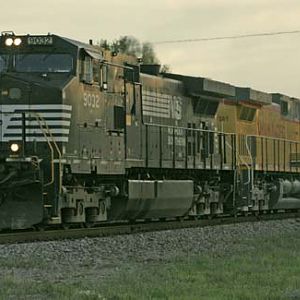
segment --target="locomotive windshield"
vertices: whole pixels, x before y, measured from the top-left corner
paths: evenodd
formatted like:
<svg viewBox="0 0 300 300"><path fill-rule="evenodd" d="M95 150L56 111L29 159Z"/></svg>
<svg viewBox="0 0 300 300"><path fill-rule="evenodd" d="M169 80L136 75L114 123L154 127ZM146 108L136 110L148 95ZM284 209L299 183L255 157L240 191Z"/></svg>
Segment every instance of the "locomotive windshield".
<svg viewBox="0 0 300 300"><path fill-rule="evenodd" d="M55 53L49 54L50 53L44 54L39 54L35 53L33 54L16 54L14 62L14 68L16 72L39 72L46 73L50 72L57 73L68 73L72 71L73 67L73 59L71 55L67 54L53 54Z"/></svg>
<svg viewBox="0 0 300 300"><path fill-rule="evenodd" d="M6 71L8 67L8 62L9 56L7 55L0 55L0 73Z"/></svg>

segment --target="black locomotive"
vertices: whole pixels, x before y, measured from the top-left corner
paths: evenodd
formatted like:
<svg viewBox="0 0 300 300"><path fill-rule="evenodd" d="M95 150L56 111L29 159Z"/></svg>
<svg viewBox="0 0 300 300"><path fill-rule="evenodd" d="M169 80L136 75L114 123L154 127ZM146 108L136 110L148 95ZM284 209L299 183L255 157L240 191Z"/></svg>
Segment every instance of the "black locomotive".
<svg viewBox="0 0 300 300"><path fill-rule="evenodd" d="M299 128L299 116L289 117L289 102L298 104L299 100L276 94L271 95L200 77L192 77L173 74L159 74L159 66L139 64L134 57L108 52L95 45L82 43L55 35L36 36L32 35L18 36L10 32L3 32L0 40L0 229L21 229L43 224L90 224L120 220L137 220L171 218L245 212L300 208L300 183L297 179L299 132L295 133L294 128ZM277 118L287 132L293 132L291 137L270 129L265 117L260 117L259 113L271 116L270 124Z"/></svg>

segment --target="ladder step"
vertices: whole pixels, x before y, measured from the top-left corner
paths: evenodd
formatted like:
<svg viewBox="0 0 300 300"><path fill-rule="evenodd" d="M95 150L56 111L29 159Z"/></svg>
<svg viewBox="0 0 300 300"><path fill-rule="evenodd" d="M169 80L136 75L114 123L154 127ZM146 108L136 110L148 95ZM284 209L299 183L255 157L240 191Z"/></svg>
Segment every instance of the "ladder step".
<svg viewBox="0 0 300 300"><path fill-rule="evenodd" d="M51 217L49 221L48 220L48 224L60 224L61 222L61 218L59 217Z"/></svg>

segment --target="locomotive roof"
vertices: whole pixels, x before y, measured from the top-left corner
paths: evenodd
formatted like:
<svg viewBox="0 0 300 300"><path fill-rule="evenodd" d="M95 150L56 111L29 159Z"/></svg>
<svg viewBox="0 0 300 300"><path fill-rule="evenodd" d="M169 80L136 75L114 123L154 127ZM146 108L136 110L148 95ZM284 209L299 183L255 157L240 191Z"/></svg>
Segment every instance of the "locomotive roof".
<svg viewBox="0 0 300 300"><path fill-rule="evenodd" d="M256 90L246 87L236 87L236 97L237 101L247 101L255 103L262 105L268 105L272 103L272 95L268 93Z"/></svg>
<svg viewBox="0 0 300 300"><path fill-rule="evenodd" d="M101 50L99 46L91 45L89 43L85 43L75 40L64 37L58 36L57 37L62 39L71 44L79 48L80 48L91 51L95 52L96 51L101 51Z"/></svg>
<svg viewBox="0 0 300 300"><path fill-rule="evenodd" d="M288 102L293 101L300 102L300 99L292 97L290 97L286 95L278 93L274 93L270 94L272 95L272 101L276 103L280 104L280 102Z"/></svg>
<svg viewBox="0 0 300 300"><path fill-rule="evenodd" d="M183 82L186 88L188 94L192 96L200 96L204 94L217 96L218 97L234 97L236 94L234 86L230 84L206 78L201 77L183 76L185 75L167 73L163 75L165 77L179 80Z"/></svg>
<svg viewBox="0 0 300 300"><path fill-rule="evenodd" d="M101 49L99 46L93 45L75 40L63 37L59 37L61 38L67 42L75 46L80 49L82 49L88 54L92 57L98 59L103 59L103 57Z"/></svg>
<svg viewBox="0 0 300 300"><path fill-rule="evenodd" d="M20 47L47 47L51 46L62 47L70 46L78 49L82 49L95 58L99 59L103 58L100 46L92 45L68 38L53 34L41 35L16 35L12 32L2 32L0 38L0 44L7 48L8 48L5 44L5 40L10 38L11 39L17 39L17 38L21 39Z"/></svg>
<svg viewBox="0 0 300 300"><path fill-rule="evenodd" d="M246 87L236 87L231 84L202 77L188 76L179 74L166 73L160 74L164 78L170 80L178 81L182 82L188 95L197 97L207 95L215 96L219 98L225 97L238 100L236 101L245 101L256 102L263 105L274 103L279 103L283 101L287 102L292 101L300 102L300 99L288 96L278 93L273 93L271 94ZM33 46L44 47L54 45L59 47L69 45L74 49L83 50L92 57L100 60L104 59L104 55L100 46L94 45L54 34L40 35L15 35L12 31L1 32L0 39L0 47L4 45L5 39L11 37L24 39L23 44L25 41L25 46ZM45 38L52 38L51 43L42 43ZM142 66L140 67L144 77L147 73L148 75L157 76L156 74L152 74L147 72L143 73ZM34 43L29 43L29 38L33 39Z"/></svg>

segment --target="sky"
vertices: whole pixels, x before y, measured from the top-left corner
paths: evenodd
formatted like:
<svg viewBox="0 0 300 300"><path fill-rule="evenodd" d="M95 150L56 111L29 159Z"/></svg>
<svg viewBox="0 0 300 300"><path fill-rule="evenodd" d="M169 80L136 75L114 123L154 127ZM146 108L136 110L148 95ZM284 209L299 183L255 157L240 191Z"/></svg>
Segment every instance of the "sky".
<svg viewBox="0 0 300 300"><path fill-rule="evenodd" d="M12 0L1 3L0 31L11 30L18 34L42 34L53 33L86 42L90 39L97 41L104 39L112 41L124 35L130 35L137 38L142 42L152 42L158 57L162 63L170 66L172 72L194 76L207 77L212 79L230 83L237 86L244 86L267 92L278 92L291 96L300 98L300 34L219 41L166 44L155 44L155 42L170 40L191 39L268 32L300 30L300 0L294 0L150 0L87 0L83 1L65 0Z"/></svg>

